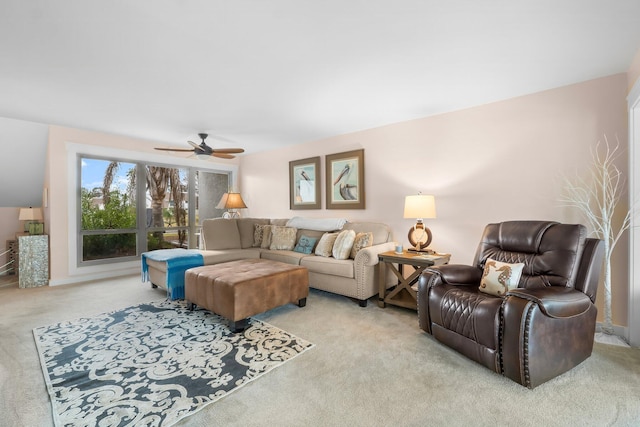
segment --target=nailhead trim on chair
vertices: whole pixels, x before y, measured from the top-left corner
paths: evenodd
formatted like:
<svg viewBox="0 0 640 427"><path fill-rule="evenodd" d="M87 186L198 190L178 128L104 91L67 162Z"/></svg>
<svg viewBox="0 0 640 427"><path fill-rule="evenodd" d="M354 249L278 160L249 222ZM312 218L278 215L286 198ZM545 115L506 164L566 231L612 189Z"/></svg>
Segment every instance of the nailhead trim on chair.
<svg viewBox="0 0 640 427"><path fill-rule="evenodd" d="M528 303L529 307L528 308L525 320L524 333L523 346L524 344L523 361L523 365L525 381L524 385L528 388L531 388L530 374L529 369L529 334L532 314L535 307L533 303Z"/></svg>
<svg viewBox="0 0 640 427"><path fill-rule="evenodd" d="M498 357L499 373L504 376L504 366L502 354L503 353L504 333L504 307L506 298L501 305L499 315L500 319L498 339L498 350L497 355Z"/></svg>
<svg viewBox="0 0 640 427"><path fill-rule="evenodd" d="M530 301L528 304L527 313L525 317L525 323L523 339L524 350L523 355L523 366L525 386L530 389L531 387L529 368L529 333L532 314L535 307ZM504 375L503 347L504 339L504 301L500 309L500 323L499 328L500 328L498 348L501 350L498 352L499 374Z"/></svg>

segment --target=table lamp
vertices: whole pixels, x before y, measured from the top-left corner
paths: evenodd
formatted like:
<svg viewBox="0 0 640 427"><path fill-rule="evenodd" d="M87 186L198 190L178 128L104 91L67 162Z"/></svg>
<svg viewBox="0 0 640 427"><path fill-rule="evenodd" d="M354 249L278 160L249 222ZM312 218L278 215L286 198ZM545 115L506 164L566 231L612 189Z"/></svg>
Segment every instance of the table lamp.
<svg viewBox="0 0 640 427"><path fill-rule="evenodd" d="M432 239L432 234L429 228L425 227L423 220L425 218L436 218L435 199L433 195L423 195L419 193L418 195L405 196L404 218L416 218L416 224L409 230L408 239L413 247L407 250L419 252L428 247Z"/></svg>
<svg viewBox="0 0 640 427"><path fill-rule="evenodd" d="M240 217L239 212L235 209L247 208L247 207L239 193L227 192L229 193L224 193L217 206L215 207L218 209L230 209L221 216L224 218L235 218Z"/></svg>
<svg viewBox="0 0 640 427"><path fill-rule="evenodd" d="M42 211L40 208L34 208L31 207L27 208L21 208L19 212L19 220L25 221L24 227L24 231L35 235L43 234L44 230L43 223L41 222L43 218Z"/></svg>

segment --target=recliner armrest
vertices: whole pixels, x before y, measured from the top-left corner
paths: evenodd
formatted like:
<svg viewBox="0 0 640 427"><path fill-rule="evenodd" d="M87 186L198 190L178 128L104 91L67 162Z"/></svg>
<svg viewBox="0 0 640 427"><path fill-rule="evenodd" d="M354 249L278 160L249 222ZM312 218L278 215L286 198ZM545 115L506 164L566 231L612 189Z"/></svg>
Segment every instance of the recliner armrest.
<svg viewBox="0 0 640 427"><path fill-rule="evenodd" d="M425 277L426 281L429 281L428 275L438 275L443 284L444 283L455 285L472 285L479 286L482 275L482 270L472 266L457 264L446 264L441 266L429 267L423 271L422 276Z"/></svg>
<svg viewBox="0 0 640 427"><path fill-rule="evenodd" d="M548 288L528 289L523 289L519 288L508 291L506 295L507 300L511 297L516 297L528 300L538 305L541 311L546 315L553 318L566 318L580 315L586 312L592 305L590 298L585 294L572 288L560 287L546 287Z"/></svg>

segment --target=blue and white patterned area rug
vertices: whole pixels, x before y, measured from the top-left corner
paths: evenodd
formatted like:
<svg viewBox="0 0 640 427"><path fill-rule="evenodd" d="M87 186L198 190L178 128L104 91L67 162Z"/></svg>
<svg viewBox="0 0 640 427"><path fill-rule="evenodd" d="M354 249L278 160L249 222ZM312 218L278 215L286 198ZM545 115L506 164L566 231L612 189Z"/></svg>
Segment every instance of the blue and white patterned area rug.
<svg viewBox="0 0 640 427"><path fill-rule="evenodd" d="M170 426L309 349L314 345L257 319L251 319L249 327L243 332L236 334L230 331L224 318L200 309L190 312L183 301L164 301L142 304L91 318L80 319L37 328L33 331L53 409L54 421L57 426Z"/></svg>

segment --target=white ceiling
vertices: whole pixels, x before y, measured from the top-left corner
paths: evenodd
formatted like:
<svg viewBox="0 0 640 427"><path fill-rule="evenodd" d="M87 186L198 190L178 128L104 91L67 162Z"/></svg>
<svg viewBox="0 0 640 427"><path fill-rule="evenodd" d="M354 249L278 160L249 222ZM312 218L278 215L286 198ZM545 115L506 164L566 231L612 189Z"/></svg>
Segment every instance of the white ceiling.
<svg viewBox="0 0 640 427"><path fill-rule="evenodd" d="M640 49L640 0L170 0L0 0L0 116L131 136L183 147L187 138L196 141L198 132L205 131L221 139L208 142L217 147L240 146L255 152L459 109L627 71L636 52Z"/></svg>

